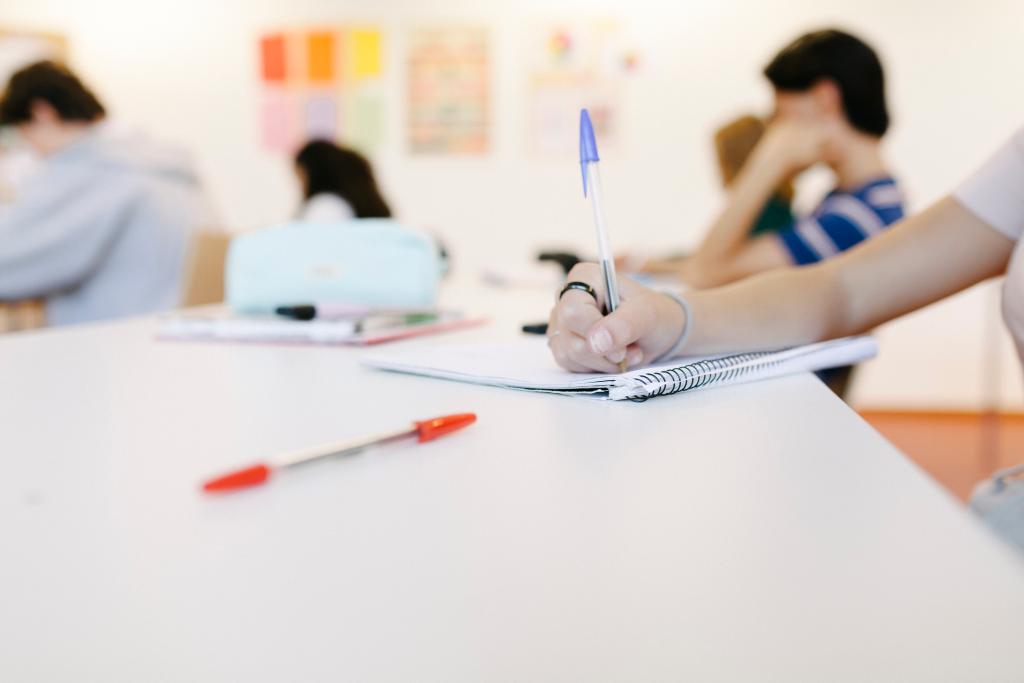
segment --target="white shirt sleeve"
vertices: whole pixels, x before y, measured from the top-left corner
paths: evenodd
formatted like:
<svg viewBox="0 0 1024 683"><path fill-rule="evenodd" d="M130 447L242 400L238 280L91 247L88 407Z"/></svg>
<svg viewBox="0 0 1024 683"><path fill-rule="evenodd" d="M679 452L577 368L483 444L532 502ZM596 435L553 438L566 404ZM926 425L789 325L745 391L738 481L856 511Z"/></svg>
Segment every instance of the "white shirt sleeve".
<svg viewBox="0 0 1024 683"><path fill-rule="evenodd" d="M1013 240L1018 240L1024 232L1024 127L1015 133L992 157L954 191L953 196L963 206L993 228Z"/></svg>
<svg viewBox="0 0 1024 683"><path fill-rule="evenodd" d="M304 221L322 223L338 222L347 221L355 218L354 212L348 203L339 196L328 193L318 193L306 201L300 210L299 219Z"/></svg>

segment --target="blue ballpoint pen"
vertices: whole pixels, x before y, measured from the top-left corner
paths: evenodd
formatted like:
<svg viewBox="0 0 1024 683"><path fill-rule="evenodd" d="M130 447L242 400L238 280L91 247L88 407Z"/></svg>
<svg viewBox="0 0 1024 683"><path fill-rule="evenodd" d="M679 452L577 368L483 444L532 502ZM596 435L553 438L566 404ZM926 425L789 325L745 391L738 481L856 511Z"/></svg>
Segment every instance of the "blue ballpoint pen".
<svg viewBox="0 0 1024 683"><path fill-rule="evenodd" d="M580 137L579 152L583 183L584 197L590 196L593 213L600 261L604 279L607 303L607 313L615 312L620 302L613 254L611 250L607 232L598 167L599 157L592 123L586 107L580 113ZM625 359L619 363L620 371L625 372L627 365Z"/></svg>

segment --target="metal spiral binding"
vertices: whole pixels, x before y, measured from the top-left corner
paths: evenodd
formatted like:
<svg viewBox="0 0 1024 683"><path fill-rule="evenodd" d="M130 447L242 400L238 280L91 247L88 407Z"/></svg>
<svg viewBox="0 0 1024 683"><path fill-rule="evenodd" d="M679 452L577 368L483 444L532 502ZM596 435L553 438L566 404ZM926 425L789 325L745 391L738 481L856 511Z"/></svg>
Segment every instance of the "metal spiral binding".
<svg viewBox="0 0 1024 683"><path fill-rule="evenodd" d="M726 382L779 364L789 359L778 358L776 352L753 352L700 361L686 365L638 375L634 378L644 386L659 385L644 396L631 399L636 402L642 402L649 398L693 390L713 383ZM764 357L777 356L762 363L746 364Z"/></svg>

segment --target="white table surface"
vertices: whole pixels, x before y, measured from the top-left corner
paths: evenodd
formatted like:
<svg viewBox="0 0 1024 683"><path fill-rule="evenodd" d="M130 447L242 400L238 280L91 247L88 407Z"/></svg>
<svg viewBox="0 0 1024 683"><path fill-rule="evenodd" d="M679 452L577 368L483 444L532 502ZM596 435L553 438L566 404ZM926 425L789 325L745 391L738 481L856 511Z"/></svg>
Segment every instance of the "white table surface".
<svg viewBox="0 0 1024 683"><path fill-rule="evenodd" d="M153 342L153 319L0 338L0 681L854 681L1023 681L1024 563L971 519L956 502L809 375L632 404L530 394L371 371L356 366L357 350ZM260 489L217 498L201 495L197 486L207 476L283 451L400 425L412 419L469 410L479 413L477 425L429 445L398 447L311 467ZM481 296L500 309L501 324L446 340L510 336L518 322L544 316L550 295L508 295L492 290Z"/></svg>

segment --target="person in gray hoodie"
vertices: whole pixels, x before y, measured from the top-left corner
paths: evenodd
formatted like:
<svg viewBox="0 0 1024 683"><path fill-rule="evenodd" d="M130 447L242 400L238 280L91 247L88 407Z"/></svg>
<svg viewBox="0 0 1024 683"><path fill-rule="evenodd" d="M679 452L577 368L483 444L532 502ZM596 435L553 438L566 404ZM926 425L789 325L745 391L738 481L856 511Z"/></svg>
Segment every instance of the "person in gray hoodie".
<svg viewBox="0 0 1024 683"><path fill-rule="evenodd" d="M184 268L192 231L210 216L197 175L182 153L157 146L141 135L120 132L105 120L106 110L92 92L68 68L53 62L38 62L14 73L0 101L0 126L12 126L43 161L23 186L11 204L0 206L0 300L45 298L47 322L53 326L143 314L175 307L180 303Z"/></svg>

